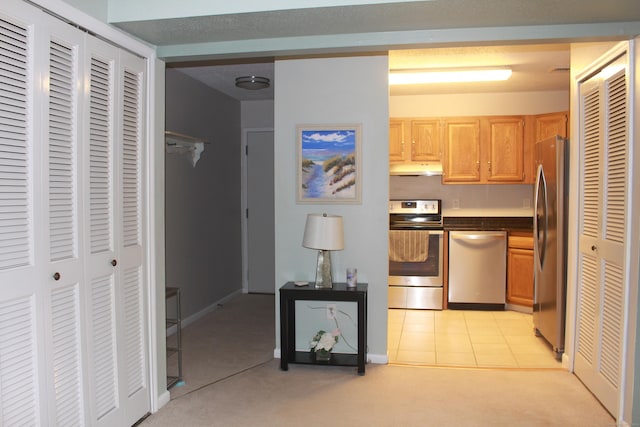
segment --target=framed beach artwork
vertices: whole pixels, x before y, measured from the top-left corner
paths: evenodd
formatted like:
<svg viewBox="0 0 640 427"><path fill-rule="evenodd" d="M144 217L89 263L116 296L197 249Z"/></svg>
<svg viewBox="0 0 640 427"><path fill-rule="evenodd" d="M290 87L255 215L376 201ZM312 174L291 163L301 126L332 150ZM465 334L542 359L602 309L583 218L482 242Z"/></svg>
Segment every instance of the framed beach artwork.
<svg viewBox="0 0 640 427"><path fill-rule="evenodd" d="M298 147L298 158L297 203L314 203L357 204L361 202L361 124L351 124L349 125L303 125L297 126Z"/></svg>

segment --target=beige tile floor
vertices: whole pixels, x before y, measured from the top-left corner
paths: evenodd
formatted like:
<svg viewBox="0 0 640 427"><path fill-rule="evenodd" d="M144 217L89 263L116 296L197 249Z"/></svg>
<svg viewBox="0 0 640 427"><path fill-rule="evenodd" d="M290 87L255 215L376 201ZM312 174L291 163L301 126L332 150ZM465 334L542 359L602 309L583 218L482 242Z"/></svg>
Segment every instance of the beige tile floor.
<svg viewBox="0 0 640 427"><path fill-rule="evenodd" d="M531 314L512 311L497 311L447 310L440 311L388 309L388 343L390 363L423 365L500 368L561 368L561 363L555 359L553 351L545 340L534 335L532 318Z"/></svg>

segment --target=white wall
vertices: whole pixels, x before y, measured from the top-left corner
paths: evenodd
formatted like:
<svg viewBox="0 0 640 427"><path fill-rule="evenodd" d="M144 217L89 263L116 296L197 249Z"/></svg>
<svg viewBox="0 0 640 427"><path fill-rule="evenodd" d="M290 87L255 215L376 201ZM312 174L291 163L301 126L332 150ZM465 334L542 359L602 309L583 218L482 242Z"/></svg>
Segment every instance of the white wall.
<svg viewBox="0 0 640 427"><path fill-rule="evenodd" d="M408 96L391 96L389 104L390 117L437 117L487 115L517 115L538 114L562 111L569 111L569 91L555 91L551 92L527 92L460 94Z"/></svg>
<svg viewBox="0 0 640 427"><path fill-rule="evenodd" d="M440 176L390 176L390 199L442 199L442 214L449 217L466 216L479 216L483 217L494 216L524 217L533 215L533 185L529 184L497 185L442 185ZM454 200L458 200L458 207L454 209Z"/></svg>
<svg viewBox="0 0 640 427"><path fill-rule="evenodd" d="M388 94L387 79L388 63L386 55L350 58L331 58L277 61L275 65L276 81L287 83L275 86L275 211L276 288L291 280L315 280L316 252L302 247L301 242L307 213L325 212L343 216L345 233L345 249L331 254L337 281L344 281L345 266L358 267L358 281L369 283L368 307L368 354L386 358L387 342L387 256L388 144ZM362 203L357 205L320 205L296 204L296 178L297 174L296 155L296 125L301 124L339 124L362 123ZM279 323L276 318L277 336L277 348L279 348Z"/></svg>

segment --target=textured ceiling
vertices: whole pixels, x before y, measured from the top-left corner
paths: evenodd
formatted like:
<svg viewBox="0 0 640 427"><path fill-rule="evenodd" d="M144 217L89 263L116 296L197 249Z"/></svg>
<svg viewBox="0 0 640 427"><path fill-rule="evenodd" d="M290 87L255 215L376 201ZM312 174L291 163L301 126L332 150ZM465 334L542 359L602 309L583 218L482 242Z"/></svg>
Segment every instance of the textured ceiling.
<svg viewBox="0 0 640 427"><path fill-rule="evenodd" d="M640 9L638 0L456 0L429 1L334 7L311 8L204 16L181 17L168 19L111 23L157 46L244 40L253 40L343 34L402 31L517 26L583 24L603 22L622 22L640 20Z"/></svg>
<svg viewBox="0 0 640 427"><path fill-rule="evenodd" d="M389 91L391 96L460 93L497 92L520 92L569 90L569 71L551 71L564 68L568 69L570 64L569 45L565 44L500 46L399 50L389 52L389 69L443 68L450 67L506 66L513 70L512 78L504 82L464 83L444 85L414 85L392 86ZM239 100L266 100L273 99L275 80L273 62L252 63L217 65L203 65L191 64L185 67L176 67L182 72L229 96ZM260 90L246 90L235 87L235 78L243 75L255 75L269 78L272 83L271 88Z"/></svg>
<svg viewBox="0 0 640 427"><path fill-rule="evenodd" d="M599 32L603 22L609 27L602 33L611 34L612 23L621 36L640 27L640 0L442 0L413 2L282 10L111 23L156 46L161 58L166 51L168 64L220 91L240 100L273 99L273 86L278 83L275 79L273 57L327 54L354 52L389 51L390 68L429 68L503 65L513 68L513 77L505 83L462 84L452 85L395 86L390 89L391 96L411 94L569 90L569 73L549 70L569 67L569 43L576 40L562 35L584 32L578 40L586 40L584 33ZM273 84L269 89L253 91L239 89L234 86L235 78L244 75L258 75L270 78ZM531 44L513 44L527 41L487 39L487 34L494 35L501 32L512 34L515 27L526 30ZM191 62L194 58L211 62Z"/></svg>

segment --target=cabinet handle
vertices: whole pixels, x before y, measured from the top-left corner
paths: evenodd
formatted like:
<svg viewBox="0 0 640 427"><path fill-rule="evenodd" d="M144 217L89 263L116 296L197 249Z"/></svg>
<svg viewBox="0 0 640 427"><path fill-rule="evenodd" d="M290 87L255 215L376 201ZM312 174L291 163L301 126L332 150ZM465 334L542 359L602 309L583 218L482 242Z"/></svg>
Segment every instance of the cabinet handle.
<svg viewBox="0 0 640 427"><path fill-rule="evenodd" d="M480 163L478 160L477 165L477 170L479 173L480 169Z"/></svg>
<svg viewBox="0 0 640 427"><path fill-rule="evenodd" d="M117 265L117 261L118 260L114 259L111 261L111 265L115 267Z"/></svg>
<svg viewBox="0 0 640 427"><path fill-rule="evenodd" d="M55 281L59 281L61 277L61 274L58 272L57 272L53 274L53 278Z"/></svg>
<svg viewBox="0 0 640 427"><path fill-rule="evenodd" d="M488 171L491 172L491 161L488 161Z"/></svg>
<svg viewBox="0 0 640 427"><path fill-rule="evenodd" d="M597 250L597 246L596 245L592 245L591 248L592 251L596 251Z"/></svg>

